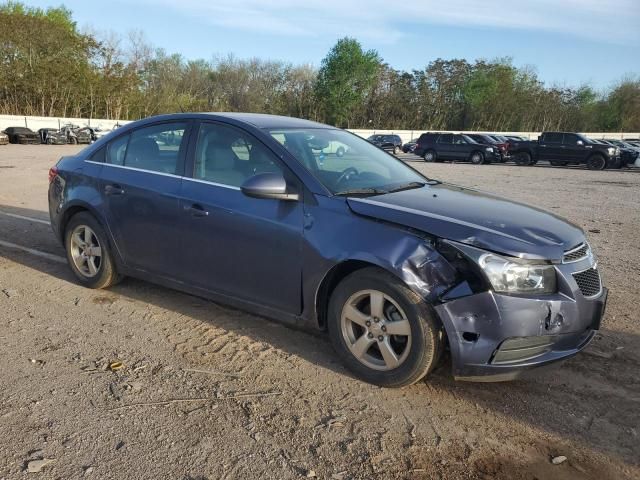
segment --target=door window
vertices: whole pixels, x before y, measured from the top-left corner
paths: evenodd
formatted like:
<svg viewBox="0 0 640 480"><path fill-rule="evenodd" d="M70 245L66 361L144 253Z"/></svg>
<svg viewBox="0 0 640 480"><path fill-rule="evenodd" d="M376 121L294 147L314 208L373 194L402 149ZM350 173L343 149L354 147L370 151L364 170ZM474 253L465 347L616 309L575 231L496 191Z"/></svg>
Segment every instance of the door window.
<svg viewBox="0 0 640 480"><path fill-rule="evenodd" d="M561 144L562 142L563 134L561 133L548 133L543 136L543 141L550 144Z"/></svg>
<svg viewBox="0 0 640 480"><path fill-rule="evenodd" d="M117 138L109 144L107 156L107 163L156 172L180 175L182 169L180 165L181 151L187 127L187 123L165 123L136 130L129 135Z"/></svg>
<svg viewBox="0 0 640 480"><path fill-rule="evenodd" d="M248 178L261 173L283 173L282 168L278 165L272 152L248 134L234 127L220 124L203 123L200 127L197 139L193 178L227 186L240 187Z"/></svg>
<svg viewBox="0 0 640 480"><path fill-rule="evenodd" d="M579 139L578 135L572 134L564 134L563 143L563 144L567 145L576 146Z"/></svg>
<svg viewBox="0 0 640 480"><path fill-rule="evenodd" d="M444 134L440 136L437 142L437 143L444 144L451 144L453 140L453 135L451 134Z"/></svg>

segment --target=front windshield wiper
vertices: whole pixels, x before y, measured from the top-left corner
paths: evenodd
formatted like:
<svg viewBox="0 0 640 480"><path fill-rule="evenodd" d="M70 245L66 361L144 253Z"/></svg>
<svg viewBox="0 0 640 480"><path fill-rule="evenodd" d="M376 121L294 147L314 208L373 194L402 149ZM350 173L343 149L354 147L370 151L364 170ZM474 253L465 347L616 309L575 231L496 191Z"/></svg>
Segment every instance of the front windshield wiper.
<svg viewBox="0 0 640 480"><path fill-rule="evenodd" d="M427 184L423 182L419 182L413 181L415 182L411 182L399 185L396 186L385 191L388 193L397 192L405 190L421 188L425 186Z"/></svg>
<svg viewBox="0 0 640 480"><path fill-rule="evenodd" d="M337 192L333 195L340 196L368 196L379 195L384 194L389 192L386 190L370 187L365 188L359 188L349 189Z"/></svg>

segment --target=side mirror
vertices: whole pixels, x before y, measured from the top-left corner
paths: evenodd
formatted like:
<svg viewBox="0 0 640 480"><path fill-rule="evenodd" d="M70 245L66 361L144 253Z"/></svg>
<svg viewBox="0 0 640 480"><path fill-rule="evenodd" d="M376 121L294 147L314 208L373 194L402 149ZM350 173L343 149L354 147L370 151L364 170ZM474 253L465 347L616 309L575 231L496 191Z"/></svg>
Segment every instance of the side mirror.
<svg viewBox="0 0 640 480"><path fill-rule="evenodd" d="M585 143L581 140L579 140L575 143L579 146L583 146L584 144Z"/></svg>
<svg viewBox="0 0 640 480"><path fill-rule="evenodd" d="M249 197L265 199L273 199L295 201L299 200L299 195L296 193L287 193L287 182L282 175L277 173L262 173L254 176L245 181L240 188L243 193Z"/></svg>

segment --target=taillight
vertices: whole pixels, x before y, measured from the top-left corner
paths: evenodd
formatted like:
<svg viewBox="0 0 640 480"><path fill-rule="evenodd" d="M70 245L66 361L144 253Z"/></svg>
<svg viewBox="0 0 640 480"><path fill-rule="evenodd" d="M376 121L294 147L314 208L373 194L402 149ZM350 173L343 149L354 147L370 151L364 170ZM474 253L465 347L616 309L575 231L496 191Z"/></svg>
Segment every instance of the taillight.
<svg viewBox="0 0 640 480"><path fill-rule="evenodd" d="M54 166L55 167L51 167L48 174L49 183L52 183L57 176L58 174L58 169Z"/></svg>

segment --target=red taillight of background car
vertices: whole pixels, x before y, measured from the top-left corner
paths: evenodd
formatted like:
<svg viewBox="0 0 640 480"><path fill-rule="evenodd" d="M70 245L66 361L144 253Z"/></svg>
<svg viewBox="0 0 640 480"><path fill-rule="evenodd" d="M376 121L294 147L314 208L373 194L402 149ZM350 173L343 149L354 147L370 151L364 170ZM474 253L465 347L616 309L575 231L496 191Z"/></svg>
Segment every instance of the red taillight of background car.
<svg viewBox="0 0 640 480"><path fill-rule="evenodd" d="M51 167L48 174L49 183L52 183L57 176L58 174L58 169L54 166L55 167Z"/></svg>

